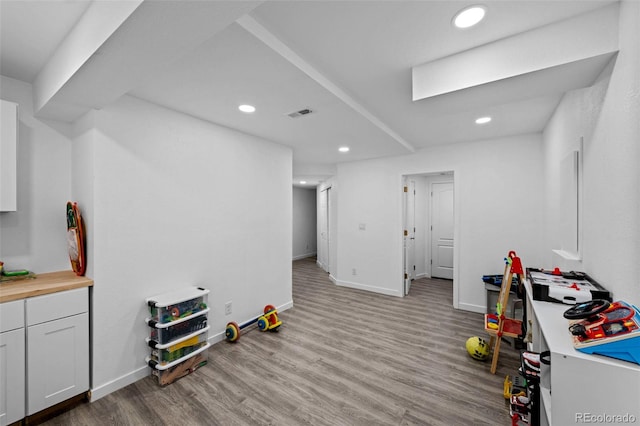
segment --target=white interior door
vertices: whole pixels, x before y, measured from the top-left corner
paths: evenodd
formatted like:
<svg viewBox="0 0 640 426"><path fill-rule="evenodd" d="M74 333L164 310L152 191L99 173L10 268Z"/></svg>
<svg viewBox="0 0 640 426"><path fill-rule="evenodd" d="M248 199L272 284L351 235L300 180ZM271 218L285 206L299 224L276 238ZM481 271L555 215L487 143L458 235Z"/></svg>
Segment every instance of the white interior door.
<svg viewBox="0 0 640 426"><path fill-rule="evenodd" d="M320 198L320 216L319 220L320 228L320 241L318 253L318 260L321 266L326 272L330 272L329 251L329 232L330 226L329 222L330 192L330 187L325 190L321 191Z"/></svg>
<svg viewBox="0 0 640 426"><path fill-rule="evenodd" d="M432 182L431 187L431 224L432 228L431 233L431 276L439 278L453 279L454 225L454 195L452 182Z"/></svg>
<svg viewBox="0 0 640 426"><path fill-rule="evenodd" d="M411 282L416 277L415 256L415 181L411 180L405 180L404 191L404 229L403 234L404 256L404 294L407 295L409 293Z"/></svg>

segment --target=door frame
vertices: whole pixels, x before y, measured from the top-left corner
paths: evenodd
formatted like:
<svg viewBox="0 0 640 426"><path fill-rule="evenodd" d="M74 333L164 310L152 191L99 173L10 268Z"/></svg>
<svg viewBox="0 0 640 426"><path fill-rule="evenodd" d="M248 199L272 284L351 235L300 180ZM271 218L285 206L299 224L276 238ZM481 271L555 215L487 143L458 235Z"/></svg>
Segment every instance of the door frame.
<svg viewBox="0 0 640 426"><path fill-rule="evenodd" d="M416 277L415 266L416 261L415 256L415 233L416 235L415 220L416 204L415 200L416 196L416 183L411 177L405 176L403 180L403 271L403 297L409 294L411 283Z"/></svg>
<svg viewBox="0 0 640 426"><path fill-rule="evenodd" d="M405 178L416 177L425 177L428 179L453 182L454 194L454 238L453 281L453 307L459 309L459 282L460 260L460 240L459 236L460 230L460 193L457 180L458 172L454 168L446 170L428 171L400 174L400 190L402 193L405 180ZM404 238L403 234L404 230L404 220L405 214L404 197L399 197L400 207L399 227L400 231L398 232L401 252L400 260L402 261L400 280L401 284L400 288L404 289ZM428 215L424 241L427 247L425 249L425 261L431 258L431 250L426 241L431 241L431 232L430 234L431 218L428 211L423 214ZM430 269L425 266L426 277L431 278ZM426 185L431 185L428 181Z"/></svg>

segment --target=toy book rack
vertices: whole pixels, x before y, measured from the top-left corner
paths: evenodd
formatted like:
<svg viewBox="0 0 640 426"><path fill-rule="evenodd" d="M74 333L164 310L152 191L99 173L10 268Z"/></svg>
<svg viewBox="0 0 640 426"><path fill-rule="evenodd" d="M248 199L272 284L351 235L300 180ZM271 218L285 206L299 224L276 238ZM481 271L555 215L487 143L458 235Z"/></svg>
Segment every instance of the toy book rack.
<svg viewBox="0 0 640 426"><path fill-rule="evenodd" d="M514 251L510 251L505 259L505 268L500 291L496 308L496 314L485 314L484 322L485 330L490 336L490 340L489 345L492 349L492 353L491 373L495 374L496 371L502 337L511 337L516 338L522 334L522 321L506 317L504 314L505 309L508 305L513 276L517 276L517 283L523 284L524 275L522 265L520 259Z"/></svg>

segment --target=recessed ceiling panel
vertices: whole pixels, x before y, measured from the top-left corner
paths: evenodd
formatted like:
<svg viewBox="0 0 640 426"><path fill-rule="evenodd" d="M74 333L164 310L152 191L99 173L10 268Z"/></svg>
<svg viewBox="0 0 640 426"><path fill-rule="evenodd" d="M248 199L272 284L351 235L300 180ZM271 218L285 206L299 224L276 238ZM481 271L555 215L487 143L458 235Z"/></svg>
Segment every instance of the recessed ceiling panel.
<svg viewBox="0 0 640 426"><path fill-rule="evenodd" d="M351 160L407 153L404 148L301 71L238 25L233 25L164 69L150 75L143 84L131 91L134 96L187 113L200 118L294 147L294 160L307 158L319 163L346 161L337 152L337 146L345 144L352 146ZM257 110L250 115L239 113L237 107L242 104L252 104ZM293 119L287 114L306 108L313 110L312 114Z"/></svg>
<svg viewBox="0 0 640 426"><path fill-rule="evenodd" d="M433 143L445 143L459 140L459 128L451 127L451 137L429 138L433 121L424 115L424 109L412 101L411 68L416 65L442 58L610 5L615 1L564 1L482 1L487 8L487 16L478 26L464 30L456 29L451 24L452 17L462 6L460 2L448 1L331 2L320 1L298 2L267 2L250 12L253 17L297 51L337 84L348 89L351 94L416 148L424 145L425 137ZM466 109L464 98L454 106L452 99L435 98L434 109L438 109L437 103L443 102L448 115L456 108ZM522 122L522 132L531 127L528 122ZM546 115L552 112L555 105L549 104L551 109ZM478 102L471 96L470 102ZM504 131L514 130L512 126Z"/></svg>

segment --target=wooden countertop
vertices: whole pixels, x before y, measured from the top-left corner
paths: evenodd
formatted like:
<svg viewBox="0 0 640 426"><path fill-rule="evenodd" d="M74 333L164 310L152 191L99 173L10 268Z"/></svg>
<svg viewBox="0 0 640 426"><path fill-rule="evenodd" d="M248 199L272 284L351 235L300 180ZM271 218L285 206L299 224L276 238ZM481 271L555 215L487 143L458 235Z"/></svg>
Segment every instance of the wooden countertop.
<svg viewBox="0 0 640 426"><path fill-rule="evenodd" d="M79 288L93 286L93 280L84 276L77 276L74 272L69 270L37 274L35 278L30 278L14 281L9 281L0 283L0 303L23 299L31 297Z"/></svg>

